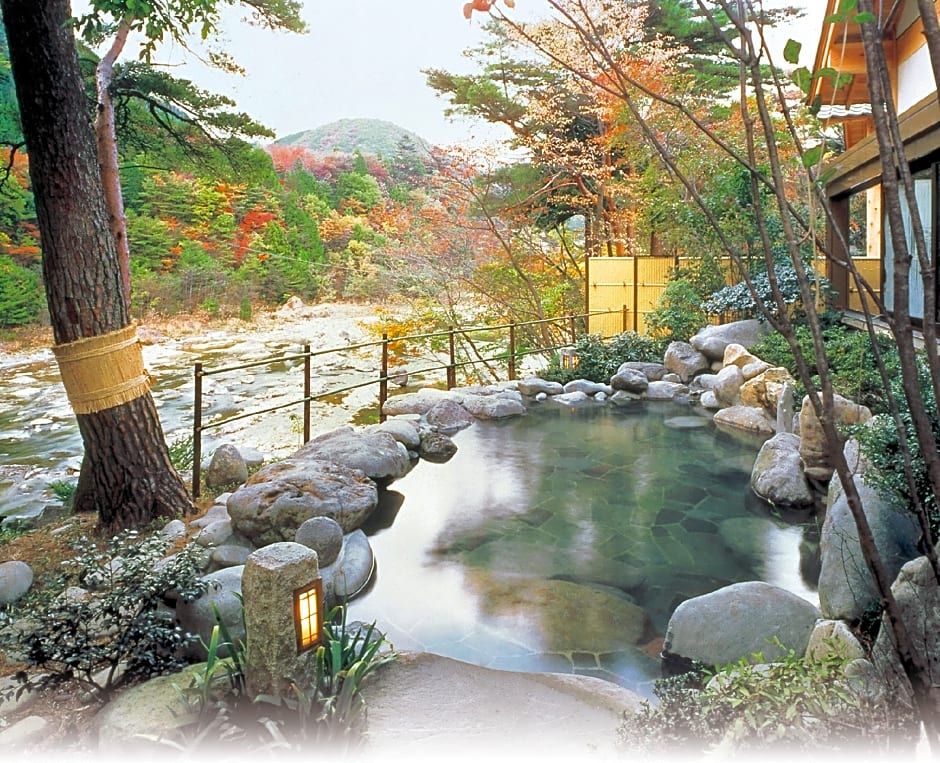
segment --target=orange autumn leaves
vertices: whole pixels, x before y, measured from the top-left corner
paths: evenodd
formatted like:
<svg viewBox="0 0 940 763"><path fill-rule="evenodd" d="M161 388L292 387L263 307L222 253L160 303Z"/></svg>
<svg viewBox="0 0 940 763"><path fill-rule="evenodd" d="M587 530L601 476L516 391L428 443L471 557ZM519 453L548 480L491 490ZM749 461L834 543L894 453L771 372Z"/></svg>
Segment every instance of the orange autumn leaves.
<svg viewBox="0 0 940 763"><path fill-rule="evenodd" d="M463 5L463 13L465 18L469 20L471 18L474 11L485 12L489 12L496 3L496 0L473 0ZM515 0L503 0L507 8L515 8Z"/></svg>

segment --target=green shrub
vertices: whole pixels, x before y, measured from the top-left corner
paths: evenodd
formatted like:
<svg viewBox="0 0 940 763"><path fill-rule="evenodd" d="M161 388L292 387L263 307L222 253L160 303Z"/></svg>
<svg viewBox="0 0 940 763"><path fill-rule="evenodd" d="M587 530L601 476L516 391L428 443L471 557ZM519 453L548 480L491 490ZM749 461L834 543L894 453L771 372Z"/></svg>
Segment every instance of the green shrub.
<svg viewBox="0 0 940 763"><path fill-rule="evenodd" d="M36 271L21 266L8 256L0 256L0 327L6 328L28 324L37 321L43 306L43 297L40 278Z"/></svg>
<svg viewBox="0 0 940 763"><path fill-rule="evenodd" d="M218 299L214 297L207 297L200 305L200 309L207 313L211 317L219 317L221 308Z"/></svg>
<svg viewBox="0 0 940 763"><path fill-rule="evenodd" d="M902 508L910 506L914 503L905 473L905 458L900 435L892 417L886 414L879 414L868 425L856 427L853 433L860 443L862 451L871 467L863 476L864 481L882 496ZM940 514L914 428L912 417L902 387L900 374L895 373L890 386L897 400L909 451L917 496L927 512L934 541L940 538ZM918 363L918 378L923 402L932 425L934 439L940 442L940 416L926 359L920 354L917 359Z"/></svg>
<svg viewBox="0 0 940 763"><path fill-rule="evenodd" d="M777 313L777 306L774 300L769 277L765 270L752 275L752 283L757 296L757 301L752 295L747 283L743 280L733 285L725 287L713 293L700 305L707 315L721 315L725 313L731 313L744 318L757 318L761 319L765 317L759 306L763 305L772 313ZM795 270L791 263L777 263L775 270L779 290L790 313L802 310L802 300L799 289ZM811 269L807 269L810 282L821 290L827 303L830 301L831 291L828 280L815 274Z"/></svg>
<svg viewBox="0 0 940 763"><path fill-rule="evenodd" d="M705 312L700 306L701 297L690 282L684 279L669 281L655 307L644 319L650 334L653 338L668 341L686 341L708 322Z"/></svg>
<svg viewBox="0 0 940 763"><path fill-rule="evenodd" d="M62 562L66 570L65 584L86 588L85 594L76 596L65 593L16 613L26 627L20 636L12 628L4 631L4 645L26 655L27 662L45 672L42 684L73 678L103 701L116 688L129 679L171 672L182 666L181 649L197 637L182 631L163 604L163 597L171 591L188 600L204 592L200 565L201 549L191 544L160 565L170 541L158 534L142 539L136 531L127 531L111 539L102 552L86 537L77 542L78 555Z"/></svg>
<svg viewBox="0 0 940 763"><path fill-rule="evenodd" d="M665 342L628 331L605 340L598 334L581 334L574 343L579 365L573 368L561 368L558 358L553 358L548 367L541 375L545 379L565 383L574 379L583 379L606 384L625 361L660 362L665 348Z"/></svg>
<svg viewBox="0 0 940 763"><path fill-rule="evenodd" d="M864 739L867 749L893 750L900 730L907 728L910 720L896 704L876 705L853 691L843 673L845 661L837 656L809 663L791 652L783 661L765 665L759 654L714 672L703 689L693 675L658 682L656 689L659 705L644 704L639 713L626 718L619 731L621 746L629 751L659 756L681 752L705 754L720 760L748 751L779 749L834 752L849 749Z"/></svg>
<svg viewBox="0 0 940 763"><path fill-rule="evenodd" d="M57 480L50 483L49 488L54 495L66 506L71 506L75 491L78 484L74 481Z"/></svg>
<svg viewBox="0 0 940 763"><path fill-rule="evenodd" d="M840 323L829 326L822 331L833 387L837 393L869 408L874 413L888 411L885 388L875 362L871 339L867 332L855 330ZM774 366L787 368L796 381L794 393L799 401L806 393L806 389L798 375L795 359L786 340L776 332L768 335L750 350L753 354ZM811 334L807 326L796 326L795 331L798 344L809 365L815 387L819 389L818 376ZM896 346L890 336L878 334L877 341L879 350L888 370L889 376L895 376L899 367Z"/></svg>

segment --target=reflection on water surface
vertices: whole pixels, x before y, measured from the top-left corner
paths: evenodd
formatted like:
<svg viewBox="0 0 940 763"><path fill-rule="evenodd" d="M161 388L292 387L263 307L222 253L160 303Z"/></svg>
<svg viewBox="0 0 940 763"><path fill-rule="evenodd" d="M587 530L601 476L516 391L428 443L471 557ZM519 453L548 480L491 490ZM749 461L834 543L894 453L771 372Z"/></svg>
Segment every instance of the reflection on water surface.
<svg viewBox="0 0 940 763"><path fill-rule="evenodd" d="M379 570L370 592L350 604L350 616L378 624L397 649L429 651L487 666L515 670L575 672L600 676L651 696L651 682L659 676L658 654L668 618L680 601L738 581L763 579L816 602L816 524L794 525L775 519L748 488L756 447L721 434L707 419L694 420L688 407L667 403L639 403L627 410L606 406L570 409L551 403L531 410L527 416L502 422L479 422L454 436L459 452L447 464L422 463L392 487L369 531Z"/></svg>

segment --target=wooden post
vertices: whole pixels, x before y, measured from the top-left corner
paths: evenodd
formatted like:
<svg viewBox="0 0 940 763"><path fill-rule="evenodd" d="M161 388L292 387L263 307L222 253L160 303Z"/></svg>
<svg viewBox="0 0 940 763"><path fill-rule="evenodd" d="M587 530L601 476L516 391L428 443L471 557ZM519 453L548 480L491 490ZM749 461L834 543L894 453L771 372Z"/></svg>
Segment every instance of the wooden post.
<svg viewBox="0 0 940 763"><path fill-rule="evenodd" d="M835 308L841 310L849 309L850 303L850 281L847 263L850 253L842 243L848 241L850 222L850 205L848 197L830 199L832 222L827 231L827 242L830 254L826 262L827 268L827 275L831 286L837 293L834 303ZM840 237L839 232L840 228L844 238Z"/></svg>
<svg viewBox="0 0 940 763"><path fill-rule="evenodd" d="M193 461L192 494L194 501L200 497L200 476L202 417L202 387L203 365L197 362L194 369L194 408L193 431Z"/></svg>
<svg viewBox="0 0 940 763"><path fill-rule="evenodd" d="M639 276L638 255L634 253L633 258L633 331L638 333L639 329L638 321L639 311L638 299L639 297Z"/></svg>
<svg viewBox="0 0 940 763"><path fill-rule="evenodd" d="M311 367L310 344L305 342L303 346L304 360L304 398L303 417L304 421L303 432L303 440L305 445L311 438Z"/></svg>
<svg viewBox="0 0 940 763"><path fill-rule="evenodd" d="M384 412L384 404L388 398L389 347L388 333L383 331L382 338L381 365L380 371L379 394L379 419L380 423L386 421L386 416Z"/></svg>
<svg viewBox="0 0 940 763"><path fill-rule="evenodd" d="M511 323L509 329L509 349L508 372L509 380L513 380L516 378L515 359L515 323Z"/></svg>
<svg viewBox="0 0 940 763"><path fill-rule="evenodd" d="M586 316L585 321L585 328L586 334L590 332L591 315L590 282L590 254L586 247L585 250L584 280L585 286L585 312Z"/></svg>
<svg viewBox="0 0 940 763"><path fill-rule="evenodd" d="M449 329L449 365L447 369L447 385L448 389L453 389L456 385L456 366L455 343L455 330L452 325Z"/></svg>

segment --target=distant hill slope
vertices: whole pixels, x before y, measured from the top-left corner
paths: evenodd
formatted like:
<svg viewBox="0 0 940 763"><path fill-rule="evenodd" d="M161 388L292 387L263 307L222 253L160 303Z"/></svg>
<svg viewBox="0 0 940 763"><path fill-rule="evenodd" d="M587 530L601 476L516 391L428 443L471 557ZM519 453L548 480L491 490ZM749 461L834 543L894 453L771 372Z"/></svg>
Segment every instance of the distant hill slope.
<svg viewBox="0 0 940 763"><path fill-rule="evenodd" d="M274 141L279 145L301 145L317 155L325 155L335 153L354 153L358 149L361 153L387 157L395 155L402 137L409 137L421 152L430 154L430 146L423 138L391 122L376 119L360 118L340 119L313 129L292 134Z"/></svg>

